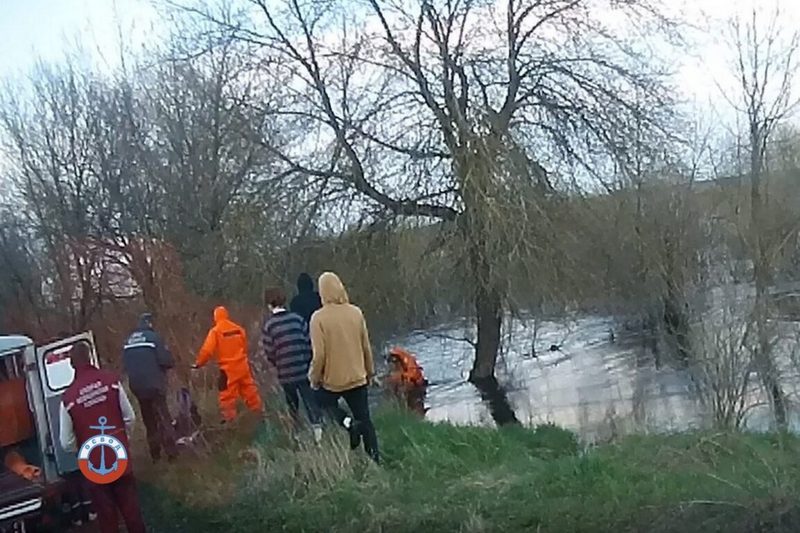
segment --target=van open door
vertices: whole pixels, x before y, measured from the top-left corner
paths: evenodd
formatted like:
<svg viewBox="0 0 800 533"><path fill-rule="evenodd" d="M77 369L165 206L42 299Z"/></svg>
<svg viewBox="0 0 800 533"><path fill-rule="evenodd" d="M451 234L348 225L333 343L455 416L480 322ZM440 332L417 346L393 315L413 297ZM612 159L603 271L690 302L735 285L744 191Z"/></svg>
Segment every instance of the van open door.
<svg viewBox="0 0 800 533"><path fill-rule="evenodd" d="M67 338L63 339L38 347L36 351L37 362L45 401L45 409L48 421L49 433L47 444L47 453L54 458L59 474L69 473L78 470L77 458L74 452L68 452L62 449L59 439L60 425L60 406L63 394L72 383L74 379L74 370L71 365L69 357L70 349L79 343L85 343L90 347L91 360L94 365L98 365L98 359L92 333L86 332Z"/></svg>

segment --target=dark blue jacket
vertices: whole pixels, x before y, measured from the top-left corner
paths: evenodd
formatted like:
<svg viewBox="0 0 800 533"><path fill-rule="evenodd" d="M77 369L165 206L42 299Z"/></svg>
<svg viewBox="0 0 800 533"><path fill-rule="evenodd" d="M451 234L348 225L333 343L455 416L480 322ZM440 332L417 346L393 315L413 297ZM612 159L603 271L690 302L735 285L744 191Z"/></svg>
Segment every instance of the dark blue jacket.
<svg viewBox="0 0 800 533"><path fill-rule="evenodd" d="M306 324L310 324L310 320L313 313L322 307L322 303L319 293L315 291L312 279L307 273L301 273L297 282L298 293L292 300L290 304L290 310L299 315L305 320Z"/></svg>
<svg viewBox="0 0 800 533"><path fill-rule="evenodd" d="M142 317L138 327L129 336L123 349L123 358L125 373L127 374L131 391L138 397L152 397L152 396L166 393L166 371L174 366L173 357L157 333L153 330L148 317Z"/></svg>

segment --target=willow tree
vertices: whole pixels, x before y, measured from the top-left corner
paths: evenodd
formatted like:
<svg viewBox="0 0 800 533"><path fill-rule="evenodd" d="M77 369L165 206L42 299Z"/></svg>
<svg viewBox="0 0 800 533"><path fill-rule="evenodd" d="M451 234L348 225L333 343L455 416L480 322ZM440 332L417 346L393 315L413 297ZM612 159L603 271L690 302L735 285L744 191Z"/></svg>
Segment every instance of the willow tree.
<svg viewBox="0 0 800 533"><path fill-rule="evenodd" d="M242 0L216 10L185 0L182 12L215 22L221 41L232 38L249 44L263 61L262 75L286 78L284 105L271 115L298 134L295 146L274 151L290 173L306 175L314 188L343 186L351 190L374 216L411 217L443 223L447 243L455 252L454 272L466 280L477 323L476 353L470 378L474 383L494 378L511 267L526 261L538 250L530 231L550 224L547 212L554 195L604 176L616 164L626 164L625 151L634 127L656 130L667 103L663 77L651 55L628 44L645 25L650 32L664 22L646 2L603 0L430 0L403 2L369 0L363 3Z"/></svg>

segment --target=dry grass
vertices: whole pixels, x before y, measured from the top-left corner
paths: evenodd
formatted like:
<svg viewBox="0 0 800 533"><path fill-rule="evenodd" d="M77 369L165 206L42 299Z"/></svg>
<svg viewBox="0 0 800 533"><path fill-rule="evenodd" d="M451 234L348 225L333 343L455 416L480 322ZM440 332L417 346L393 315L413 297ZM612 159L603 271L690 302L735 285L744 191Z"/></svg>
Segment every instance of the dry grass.
<svg viewBox="0 0 800 533"><path fill-rule="evenodd" d="M360 452L350 452L343 432L330 431L319 448L307 434L300 434L299 442L271 423L258 429L254 443L232 438L227 452L162 473L145 489L146 509L158 531L258 531L266 524L279 524L286 531L415 531L541 531L545 532L652 531L675 533L687 531L722 531L742 533L795 531L784 526L797 512L799 440L791 437L723 433L632 437L579 452L568 434L556 428L494 430L431 424L385 412L376 419L386 464L378 469Z"/></svg>
<svg viewBox="0 0 800 533"><path fill-rule="evenodd" d="M353 472L369 468L366 458L353 454L343 442L328 434L320 445L315 444L310 434L301 436L292 448L280 448L269 450L259 446L249 448L244 452L254 459L252 465L248 470L249 485L260 487L277 484L290 487L288 496L293 497L301 495L311 488L324 490L333 488L338 484L353 477Z"/></svg>

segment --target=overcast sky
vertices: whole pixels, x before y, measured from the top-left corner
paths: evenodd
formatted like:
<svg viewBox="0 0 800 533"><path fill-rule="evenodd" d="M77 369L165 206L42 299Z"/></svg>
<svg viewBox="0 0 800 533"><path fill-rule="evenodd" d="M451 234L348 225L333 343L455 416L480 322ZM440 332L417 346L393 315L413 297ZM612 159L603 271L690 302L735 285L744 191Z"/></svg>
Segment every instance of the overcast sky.
<svg viewBox="0 0 800 533"><path fill-rule="evenodd" d="M40 58L47 60L57 60L62 58L65 49L79 42L101 62L106 61L113 65L117 60L120 27L138 45L157 27L155 13L150 0L0 0L0 77L18 74L30 68Z"/></svg>
<svg viewBox="0 0 800 533"><path fill-rule="evenodd" d="M151 39L162 29L152 0L0 0L0 78L24 73L40 57L46 60L56 60L62 57L65 50L78 41L96 57L99 63L114 66L118 60L119 28L130 39L134 48ZM727 51L720 42L714 42L713 33L691 33L695 44L691 49L675 54L678 67L678 85L689 98L695 98L700 106L709 108L709 102L714 102L717 107L722 106L718 86L730 81ZM720 22L737 13L747 13L755 4L766 10L779 5L788 28L800 22L800 0L667 0L671 6L679 5L685 19L700 26L719 27Z"/></svg>

